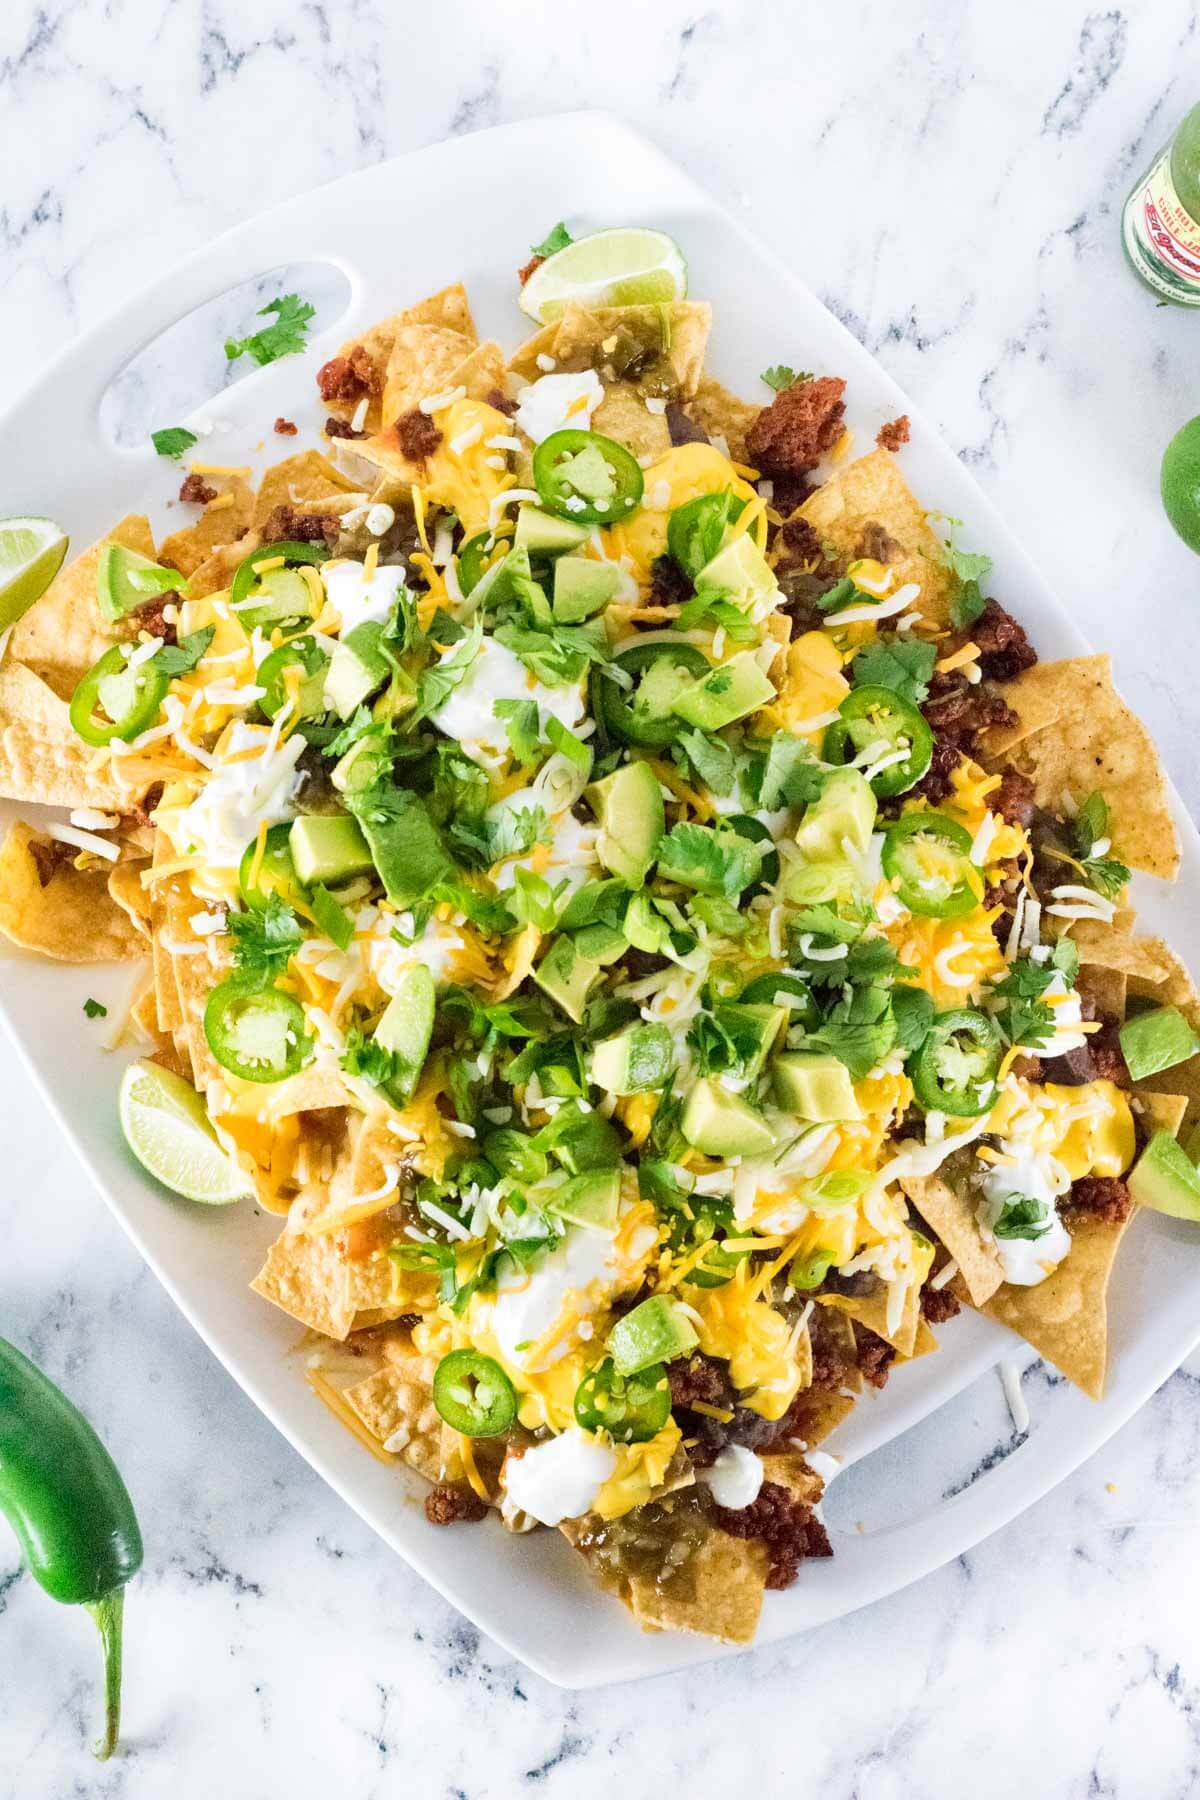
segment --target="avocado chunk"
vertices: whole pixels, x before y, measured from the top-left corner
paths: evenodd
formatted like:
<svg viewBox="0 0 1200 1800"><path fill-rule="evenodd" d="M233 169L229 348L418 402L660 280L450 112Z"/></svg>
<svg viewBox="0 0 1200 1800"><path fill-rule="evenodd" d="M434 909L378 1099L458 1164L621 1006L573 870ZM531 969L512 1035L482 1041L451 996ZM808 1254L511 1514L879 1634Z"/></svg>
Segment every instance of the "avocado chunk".
<svg viewBox="0 0 1200 1800"><path fill-rule="evenodd" d="M592 1083L606 1092L622 1096L661 1089L669 1079L675 1064L674 1044L667 1026L660 1024L634 1025L616 1036L596 1042L589 1057L588 1074Z"/></svg>
<svg viewBox="0 0 1200 1800"><path fill-rule="evenodd" d="M772 1077L776 1098L780 1106L807 1121L820 1122L857 1120L862 1117L847 1067L830 1054L807 1051L783 1053L774 1060Z"/></svg>
<svg viewBox="0 0 1200 1800"><path fill-rule="evenodd" d="M1138 1204L1159 1212L1182 1219L1200 1221L1200 1172L1170 1132L1158 1131L1153 1136L1127 1179L1131 1195Z"/></svg>
<svg viewBox="0 0 1200 1800"><path fill-rule="evenodd" d="M621 1186L621 1173L619 1167L605 1170L590 1170L576 1175L554 1190L546 1208L566 1221L583 1226L610 1229L616 1224Z"/></svg>
<svg viewBox="0 0 1200 1800"><path fill-rule="evenodd" d="M1188 1060L1200 1052L1200 1041L1179 1008L1167 1006L1137 1013L1126 1019L1119 1029L1120 1044L1131 1079L1141 1080Z"/></svg>
<svg viewBox="0 0 1200 1800"><path fill-rule="evenodd" d="M298 818L291 824L288 842L297 876L306 887L319 882L330 886L372 869L373 865L370 849L358 823L349 815L318 815Z"/></svg>
<svg viewBox="0 0 1200 1800"><path fill-rule="evenodd" d="M859 852L867 851L876 820L879 803L863 773L855 768L837 768L827 776L820 795L810 804L794 839L807 861L844 860L846 840Z"/></svg>
<svg viewBox="0 0 1200 1800"><path fill-rule="evenodd" d="M686 1099L681 1120L682 1135L694 1148L715 1157L764 1155L774 1145L774 1135L764 1116L742 1097L725 1089L716 1078L708 1077L697 1081Z"/></svg>
<svg viewBox="0 0 1200 1800"><path fill-rule="evenodd" d="M325 677L324 698L326 706L337 711L341 718L349 719L360 704L388 679L392 667L378 648L384 627L381 623L369 621L353 628L336 646Z"/></svg>
<svg viewBox="0 0 1200 1800"><path fill-rule="evenodd" d="M605 968L619 959L628 950L628 942L624 931L600 919L578 930L574 935L574 944L578 955Z"/></svg>
<svg viewBox="0 0 1200 1800"><path fill-rule="evenodd" d="M558 518L533 505L524 504L519 508L513 542L515 547L522 548L531 554L554 555L578 549L588 538L588 528L567 520Z"/></svg>
<svg viewBox="0 0 1200 1800"><path fill-rule="evenodd" d="M561 934L553 942L541 962L533 971L533 981L577 1023L581 1022L589 994L601 972L601 964L580 953L571 937Z"/></svg>
<svg viewBox="0 0 1200 1800"><path fill-rule="evenodd" d="M694 584L698 593L704 591L725 595L743 610L751 610L774 595L778 585L774 574L761 551L747 532L743 532L725 545L697 574Z"/></svg>
<svg viewBox="0 0 1200 1800"><path fill-rule="evenodd" d="M759 665L754 652L747 650L738 653L688 685L671 703L671 712L704 731L715 731L760 709L775 697L775 689Z"/></svg>
<svg viewBox="0 0 1200 1800"><path fill-rule="evenodd" d="M655 848L665 829L664 803L658 781L648 762L630 762L585 789L584 796L601 826L595 850L603 866L633 889L642 885L653 860Z"/></svg>
<svg viewBox="0 0 1200 1800"><path fill-rule="evenodd" d="M575 1175L594 1170L613 1170L621 1162L622 1138L613 1124L596 1109L582 1110L584 1102L577 1101L561 1107L539 1134L539 1143L554 1154L570 1174Z"/></svg>
<svg viewBox="0 0 1200 1800"><path fill-rule="evenodd" d="M348 801L367 841L375 868L390 900L399 907L409 907L451 876L454 866L420 797L392 784L372 787L359 794L348 794Z"/></svg>
<svg viewBox="0 0 1200 1800"><path fill-rule="evenodd" d="M158 581L144 588L136 587L130 579L131 573L148 570L163 578L174 573L143 554L118 543L110 542L102 548L96 567L96 594L100 610L105 619L115 623L127 613L157 596L163 596L171 590ZM185 577L176 573L175 580L178 587L185 586Z"/></svg>
<svg viewBox="0 0 1200 1800"><path fill-rule="evenodd" d="M621 573L615 564L566 554L555 564L552 608L554 618L561 623L577 623L598 612L613 599L621 586Z"/></svg>
<svg viewBox="0 0 1200 1800"><path fill-rule="evenodd" d="M619 1374L632 1375L656 1363L668 1361L690 1353L699 1340L691 1321L678 1303L665 1295L657 1294L642 1302L614 1324L607 1338L607 1346Z"/></svg>
<svg viewBox="0 0 1200 1800"><path fill-rule="evenodd" d="M715 1021L728 1035L737 1047L740 1057L737 1070L740 1074L751 1077L760 1072L788 1017L788 1008L769 1003L748 1002L720 1002L712 1008Z"/></svg>
<svg viewBox="0 0 1200 1800"><path fill-rule="evenodd" d="M405 1105L415 1088L428 1053L434 1023L436 996L433 976L423 964L416 964L404 971L396 990L375 1030L374 1041L391 1054L395 1071L384 1085L389 1096L399 1105Z"/></svg>

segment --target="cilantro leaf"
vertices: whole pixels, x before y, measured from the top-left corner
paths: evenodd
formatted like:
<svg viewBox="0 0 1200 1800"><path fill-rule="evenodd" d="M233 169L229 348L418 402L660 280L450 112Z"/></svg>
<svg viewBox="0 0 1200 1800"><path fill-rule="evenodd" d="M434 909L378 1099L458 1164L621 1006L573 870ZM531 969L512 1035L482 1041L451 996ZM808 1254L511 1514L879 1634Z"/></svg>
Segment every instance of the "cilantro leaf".
<svg viewBox="0 0 1200 1800"><path fill-rule="evenodd" d="M793 806L809 804L818 797L824 785L825 772L817 762L813 749L806 740L780 732L771 739L758 788L757 803L763 810L775 810L782 805Z"/></svg>
<svg viewBox="0 0 1200 1800"><path fill-rule="evenodd" d="M1063 975L1069 987L1074 986L1080 968L1080 958L1078 948L1070 938L1060 938L1055 945L1050 959L1052 967Z"/></svg>
<svg viewBox="0 0 1200 1800"><path fill-rule="evenodd" d="M845 576L824 593L813 596L816 605L822 613L836 612L849 605L856 600L864 600L877 601L879 597L866 595L858 590L850 577Z"/></svg>
<svg viewBox="0 0 1200 1800"><path fill-rule="evenodd" d="M706 622L723 630L728 638L735 643L753 643L759 640L759 628L730 598L705 588L683 604L677 620L679 630L690 630Z"/></svg>
<svg viewBox="0 0 1200 1800"><path fill-rule="evenodd" d="M462 683L477 657L483 638L483 620L477 617L469 631L449 654L436 664L424 670L418 681L416 710L411 719L412 724L438 711Z"/></svg>
<svg viewBox="0 0 1200 1800"><path fill-rule="evenodd" d="M915 707L926 698L936 656L934 644L896 636L886 641L878 641L867 646L855 656L852 666L852 674L855 685L878 685L893 691Z"/></svg>
<svg viewBox="0 0 1200 1800"><path fill-rule="evenodd" d="M183 427L162 428L151 434L151 440L158 455L176 459L199 441L195 434Z"/></svg>
<svg viewBox="0 0 1200 1800"><path fill-rule="evenodd" d="M89 997L84 1001L83 1010L88 1020L107 1017L107 1007L93 998Z"/></svg>
<svg viewBox="0 0 1200 1800"><path fill-rule="evenodd" d="M819 1030L805 1037L804 1045L827 1050L846 1066L853 1080L863 1079L892 1049L897 1039L897 1027L887 990L880 986L854 987L849 997L839 1000L825 1017Z"/></svg>
<svg viewBox="0 0 1200 1800"><path fill-rule="evenodd" d="M511 933L517 922L501 898L485 894L465 882L447 880L436 884L430 891L428 899L432 907L445 903L465 915L470 922L492 936L503 936Z"/></svg>
<svg viewBox="0 0 1200 1800"><path fill-rule="evenodd" d="M345 1048L339 1059L342 1069L376 1087L386 1086L402 1073L404 1059L378 1042L374 1037L367 1036L358 1026L352 1026L347 1033Z"/></svg>
<svg viewBox="0 0 1200 1800"><path fill-rule="evenodd" d="M496 627L494 638L514 652L539 681L550 687L572 684L581 679L590 663L603 663L608 661L605 630L602 621L592 625L531 627L512 622Z"/></svg>
<svg viewBox="0 0 1200 1800"><path fill-rule="evenodd" d="M732 793L737 763L733 751L720 738L707 736L699 728L680 734L677 743L699 778L715 794L723 797Z"/></svg>
<svg viewBox="0 0 1200 1800"><path fill-rule="evenodd" d="M969 580L962 583L951 601L950 610L950 617L952 625L959 630L967 628L979 618L985 609L986 603L978 580Z"/></svg>
<svg viewBox="0 0 1200 1800"><path fill-rule="evenodd" d="M551 229L540 243L531 246L534 255L543 258L548 258L571 244L574 240L567 230L563 221L559 221Z"/></svg>
<svg viewBox="0 0 1200 1800"><path fill-rule="evenodd" d="M794 369L787 365L772 365L762 372L760 379L776 392L781 392L801 382L813 379L812 372Z"/></svg>
<svg viewBox="0 0 1200 1800"><path fill-rule="evenodd" d="M511 857L524 855L537 844L551 842L548 816L541 805L524 807L506 806L491 814L472 821L457 817L448 822L448 835L475 866L486 868Z"/></svg>
<svg viewBox="0 0 1200 1800"><path fill-rule="evenodd" d="M227 916L227 928L232 938L235 962L244 973L268 978L282 972L303 941L303 932L297 914L282 901L278 893L272 892L263 909L244 912L230 912Z"/></svg>
<svg viewBox="0 0 1200 1800"><path fill-rule="evenodd" d="M897 1032L897 1042L907 1055L917 1051L925 1040L936 1011L932 997L923 989L913 986L901 986L892 992L892 1006Z"/></svg>
<svg viewBox="0 0 1200 1800"><path fill-rule="evenodd" d="M841 918L830 905L821 904L800 909L796 914L792 923L796 934L809 934L827 939L831 942L849 945L854 944L863 935L863 926L856 921Z"/></svg>
<svg viewBox="0 0 1200 1800"><path fill-rule="evenodd" d="M1090 857L1096 842L1104 837L1108 831L1110 814L1107 802L1103 794L1097 790L1089 794L1079 807L1072 823L1072 832L1077 853L1083 858Z"/></svg>
<svg viewBox="0 0 1200 1800"><path fill-rule="evenodd" d="M528 767L538 760L541 744L537 703L531 699L500 699L493 703L493 714L504 723L511 752L518 763Z"/></svg>
<svg viewBox="0 0 1200 1800"><path fill-rule="evenodd" d="M1131 869L1115 857L1084 858L1079 865L1088 884L1105 899L1115 900L1131 880Z"/></svg>
<svg viewBox="0 0 1200 1800"><path fill-rule="evenodd" d="M991 1228L995 1237L1007 1240L1036 1240L1050 1229L1048 1210L1043 1202L1035 1197L1015 1193L1006 1199L1003 1209Z"/></svg>
<svg viewBox="0 0 1200 1800"><path fill-rule="evenodd" d="M257 313L258 318L275 314L275 322L244 338L226 340L224 348L228 360L234 360L248 353L259 366L266 365L288 354L297 353L305 348L309 321L314 317L315 308L294 294L287 294L270 301Z"/></svg>
<svg viewBox="0 0 1200 1800"><path fill-rule="evenodd" d="M175 645L164 643L150 660L161 672L172 678L182 674L196 666L206 652L215 634L215 626L206 626L181 638Z"/></svg>
<svg viewBox="0 0 1200 1800"><path fill-rule="evenodd" d="M519 924L533 924L546 933L555 926L559 900L568 883L564 880L553 887L545 878L519 865L514 871L514 883L509 899L513 914Z"/></svg>
<svg viewBox="0 0 1200 1800"><path fill-rule="evenodd" d="M718 832L712 828L687 822L677 824L659 840L655 853L662 876L704 893L720 894L731 901L758 877L764 847L739 837L732 831Z"/></svg>

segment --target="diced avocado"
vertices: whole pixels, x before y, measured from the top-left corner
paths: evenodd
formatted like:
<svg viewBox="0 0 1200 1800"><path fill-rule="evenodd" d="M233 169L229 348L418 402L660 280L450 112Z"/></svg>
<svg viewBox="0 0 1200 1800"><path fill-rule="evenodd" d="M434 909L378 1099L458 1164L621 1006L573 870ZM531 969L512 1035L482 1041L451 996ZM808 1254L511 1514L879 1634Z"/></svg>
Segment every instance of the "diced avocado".
<svg viewBox="0 0 1200 1800"><path fill-rule="evenodd" d="M612 600L621 586L621 574L615 564L567 554L559 559L554 569L553 616L561 623L575 623L586 619L598 612Z"/></svg>
<svg viewBox="0 0 1200 1800"><path fill-rule="evenodd" d="M604 967L618 960L628 950L628 941L623 931L598 919L574 933L574 942L577 953L587 960Z"/></svg>
<svg viewBox="0 0 1200 1800"><path fill-rule="evenodd" d="M533 971L533 979L538 986L567 1013L574 1023L581 1023L589 994L601 972L601 965L579 953L571 937L561 934L554 941L539 965Z"/></svg>
<svg viewBox="0 0 1200 1800"><path fill-rule="evenodd" d="M631 1375L658 1362L665 1362L690 1353L699 1340L691 1321L678 1302L663 1294L657 1294L640 1303L614 1324L607 1337L607 1346L619 1374Z"/></svg>
<svg viewBox="0 0 1200 1800"><path fill-rule="evenodd" d="M1167 1006L1137 1013L1126 1019L1119 1029L1120 1044L1131 1079L1144 1079L1190 1059L1200 1051L1200 1041L1179 1008Z"/></svg>
<svg viewBox="0 0 1200 1800"><path fill-rule="evenodd" d="M375 1030L374 1041L393 1054L396 1072L385 1085L391 1098L402 1106L411 1097L426 1059L432 1035L436 1003L435 983L431 972L421 963L404 970L397 988Z"/></svg>
<svg viewBox="0 0 1200 1800"><path fill-rule="evenodd" d="M762 1114L739 1095L726 1090L715 1077L707 1077L696 1082L685 1103L681 1120L682 1135L693 1147L715 1157L764 1155L774 1144L774 1135Z"/></svg>
<svg viewBox="0 0 1200 1800"><path fill-rule="evenodd" d="M421 799L410 791L392 787L382 797L374 787L363 796L347 795L370 849L372 860L390 900L399 907L408 907L424 897L432 888L452 875L454 866Z"/></svg>
<svg viewBox="0 0 1200 1800"><path fill-rule="evenodd" d="M311 592L305 579L297 570L280 567L268 570L261 575L254 595L255 605L238 609L239 622L249 631L257 627L267 630L286 621L311 617L313 612Z"/></svg>
<svg viewBox="0 0 1200 1800"><path fill-rule="evenodd" d="M582 1103L577 1101L571 1105L561 1107L539 1135L539 1139L558 1159L571 1175L588 1171L615 1169L622 1159L622 1138L612 1123L594 1108L581 1111Z"/></svg>
<svg viewBox="0 0 1200 1800"><path fill-rule="evenodd" d="M659 955L670 942L670 926L668 920L654 907L650 894L644 890L631 895L622 927L631 946L650 954Z"/></svg>
<svg viewBox="0 0 1200 1800"><path fill-rule="evenodd" d="M674 1044L667 1026L659 1024L638 1025L595 1044L589 1058L588 1073L592 1083L606 1092L622 1096L661 1089L670 1077L675 1063Z"/></svg>
<svg viewBox="0 0 1200 1800"><path fill-rule="evenodd" d="M663 834L665 821L662 792L649 762L640 761L627 764L585 789L584 797L594 812L600 827L595 850L602 865L631 887L640 888L652 863L656 845Z"/></svg>
<svg viewBox="0 0 1200 1800"><path fill-rule="evenodd" d="M726 1030L744 1052L739 1071L748 1076L758 1075L788 1017L788 1009L768 1003L720 1002L713 1009L716 1022Z"/></svg>
<svg viewBox="0 0 1200 1800"><path fill-rule="evenodd" d="M349 815L320 815L297 818L290 827L289 845L295 870L301 882L306 886L316 883L335 884L372 869L373 865L370 849L358 823Z"/></svg>
<svg viewBox="0 0 1200 1800"><path fill-rule="evenodd" d="M735 603L748 610L757 602L774 595L778 584L774 574L762 553L748 533L743 532L725 545L699 572L695 579L695 590L721 593L730 597Z"/></svg>
<svg viewBox="0 0 1200 1800"><path fill-rule="evenodd" d="M807 861L813 862L844 859L847 840L859 852L867 851L878 811L877 799L863 773L855 768L837 768L827 776L820 794L809 806L796 835L796 843Z"/></svg>
<svg viewBox="0 0 1200 1800"><path fill-rule="evenodd" d="M753 651L747 650L737 654L688 686L672 702L671 711L677 716L705 731L715 731L760 709L775 697L775 689L761 668Z"/></svg>
<svg viewBox="0 0 1200 1800"><path fill-rule="evenodd" d="M1200 1221L1200 1171L1169 1131L1158 1131L1154 1135L1127 1179L1131 1195L1138 1204L1177 1218Z"/></svg>
<svg viewBox="0 0 1200 1800"><path fill-rule="evenodd" d="M387 680L391 666L378 647L384 626L370 621L354 627L336 646L325 677L324 696L326 706L337 711L341 718L349 719L360 704Z"/></svg>
<svg viewBox="0 0 1200 1800"><path fill-rule="evenodd" d="M532 554L555 555L578 549L588 539L588 528L565 519L558 518L531 504L524 504L519 508L513 541L515 546Z"/></svg>
<svg viewBox="0 0 1200 1800"><path fill-rule="evenodd" d="M121 544L110 542L102 548L96 567L96 594L101 614L110 622L115 622L131 610L168 591L167 577L174 574L176 587L185 586L185 577L165 569L151 558ZM145 587L136 586L130 579L131 572L151 571L162 580L150 580Z"/></svg>
<svg viewBox="0 0 1200 1800"><path fill-rule="evenodd" d="M609 1229L616 1223L621 1189L621 1173L619 1168L602 1170L590 1170L574 1176L555 1190L547 1204L549 1210L565 1220L578 1225Z"/></svg>
<svg viewBox="0 0 1200 1800"><path fill-rule="evenodd" d="M649 665L641 675L631 707L639 719L660 720L671 716L675 700L695 683L695 675L665 653Z"/></svg>
<svg viewBox="0 0 1200 1800"><path fill-rule="evenodd" d="M783 1053L775 1059L772 1072L775 1094L780 1106L806 1120L816 1122L857 1120L862 1117L848 1069L831 1054L808 1051Z"/></svg>
<svg viewBox="0 0 1200 1800"><path fill-rule="evenodd" d="M564 930L575 930L600 919L615 918L621 911L627 893L626 884L613 877L590 882L576 890L565 903L558 919L558 928Z"/></svg>

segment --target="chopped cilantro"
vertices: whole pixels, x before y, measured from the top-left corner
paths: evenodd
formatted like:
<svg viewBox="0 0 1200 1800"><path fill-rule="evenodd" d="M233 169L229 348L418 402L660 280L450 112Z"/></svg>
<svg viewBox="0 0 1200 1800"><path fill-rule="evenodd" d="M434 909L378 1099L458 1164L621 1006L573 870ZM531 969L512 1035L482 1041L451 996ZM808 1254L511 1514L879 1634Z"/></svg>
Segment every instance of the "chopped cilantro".
<svg viewBox="0 0 1200 1800"><path fill-rule="evenodd" d="M296 913L283 902L278 893L271 893L264 908L246 912L230 912L227 916L227 928L233 940L235 962L244 974L268 978L282 972L304 939L302 929Z"/></svg>
<svg viewBox="0 0 1200 1800"><path fill-rule="evenodd" d="M817 798L824 784L825 773L817 762L812 747L806 740L780 732L772 738L763 768L757 798L759 808L773 810L781 806L807 805Z"/></svg>
<svg viewBox="0 0 1200 1800"><path fill-rule="evenodd" d="M519 764L529 766L538 761L541 745L538 705L531 699L500 699L493 704L493 714L504 723L511 753Z"/></svg>
<svg viewBox="0 0 1200 1800"><path fill-rule="evenodd" d="M931 643L896 636L886 641L878 641L863 648L853 660L852 674L855 685L874 685L889 688L915 707L926 698L936 656L935 646Z"/></svg>
<svg viewBox="0 0 1200 1800"><path fill-rule="evenodd" d="M244 338L226 340L224 348L230 362L247 353L262 367L288 354L297 353L305 348L309 321L314 317L315 308L294 294L287 294L270 301L258 313L259 318L275 314L275 322Z"/></svg>
<svg viewBox="0 0 1200 1800"><path fill-rule="evenodd" d="M787 365L772 365L762 372L761 377L762 381L776 392L781 392L801 382L813 379L812 372L794 369Z"/></svg>
<svg viewBox="0 0 1200 1800"><path fill-rule="evenodd" d="M574 240L567 230L563 221L559 221L551 229L540 243L531 246L534 255L543 258L548 258L571 244Z"/></svg>
<svg viewBox="0 0 1200 1800"><path fill-rule="evenodd" d="M958 630L966 629L978 619L985 609L986 603L978 580L969 580L962 583L951 601L950 610L951 624Z"/></svg>
<svg viewBox="0 0 1200 1800"><path fill-rule="evenodd" d="M88 996L84 1003L83 1010L88 1019L102 1018L107 1016L107 1007L95 999Z"/></svg>
<svg viewBox="0 0 1200 1800"><path fill-rule="evenodd" d="M1105 899L1115 900L1131 880L1131 870L1116 857L1084 858L1079 866L1088 884Z"/></svg>
<svg viewBox="0 0 1200 1800"><path fill-rule="evenodd" d="M151 659L154 666L169 677L174 678L192 669L205 654L215 634L215 626L205 626L183 637L174 645L164 642Z"/></svg>
<svg viewBox="0 0 1200 1800"><path fill-rule="evenodd" d="M1078 854L1085 858L1090 856L1097 841L1104 837L1108 830L1110 814L1106 799L1100 791L1092 791L1080 805L1072 822L1074 842Z"/></svg>
<svg viewBox="0 0 1200 1800"><path fill-rule="evenodd" d="M345 1048L339 1060L343 1070L377 1087L386 1085L403 1072L404 1059L372 1037L368 1037L358 1026L351 1026L347 1033Z"/></svg>
<svg viewBox="0 0 1200 1800"><path fill-rule="evenodd" d="M162 428L152 433L152 442L155 450L158 455L176 459L198 442L197 435L182 427Z"/></svg>
<svg viewBox="0 0 1200 1800"><path fill-rule="evenodd" d="M720 833L712 828L689 822L677 824L659 840L654 854L665 877L704 893L718 894L733 901L757 878L764 848L729 831Z"/></svg>
<svg viewBox="0 0 1200 1800"><path fill-rule="evenodd" d="M888 991L881 986L852 987L848 996L838 1000L824 1019L819 1029L805 1038L804 1045L828 1051L846 1066L854 1080L861 1080L887 1055L897 1041L897 1027Z"/></svg>
<svg viewBox="0 0 1200 1800"><path fill-rule="evenodd" d="M720 738L708 736L697 728L679 735L676 746L683 752L698 776L713 793L723 797L729 795L733 789L736 767L734 752Z"/></svg>
<svg viewBox="0 0 1200 1800"><path fill-rule="evenodd" d="M1006 1199L1002 1210L992 1227L995 1237L1006 1240L1036 1240L1050 1229L1048 1210L1043 1202L1035 1197L1015 1193Z"/></svg>

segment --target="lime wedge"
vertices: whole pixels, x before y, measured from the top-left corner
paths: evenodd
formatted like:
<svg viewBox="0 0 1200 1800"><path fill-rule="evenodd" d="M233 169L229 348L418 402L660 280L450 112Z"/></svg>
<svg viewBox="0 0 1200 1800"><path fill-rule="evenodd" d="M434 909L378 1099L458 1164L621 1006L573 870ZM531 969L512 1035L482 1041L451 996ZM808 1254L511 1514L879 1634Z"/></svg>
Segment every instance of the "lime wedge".
<svg viewBox="0 0 1200 1800"><path fill-rule="evenodd" d="M123 1076L119 1096L119 1118L129 1149L147 1170L173 1192L185 1198L207 1204L228 1204L247 1196L251 1188L247 1178L219 1145L208 1119L202 1097L187 1082L153 1062L139 1061L129 1066Z"/></svg>
<svg viewBox="0 0 1200 1800"><path fill-rule="evenodd" d="M1161 468L1161 497L1168 519L1178 534L1192 550L1200 553L1200 416L1184 425L1167 446L1163 456Z"/></svg>
<svg viewBox="0 0 1200 1800"><path fill-rule="evenodd" d="M31 516L0 520L0 630L14 624L45 591L64 562L69 540L58 525L48 518Z"/></svg>
<svg viewBox="0 0 1200 1800"><path fill-rule="evenodd" d="M663 232L638 228L618 228L591 234L555 253L537 268L522 289L519 301L522 311L542 325L560 317L568 301L578 301L590 307L669 302L687 297L687 266L678 244Z"/></svg>

